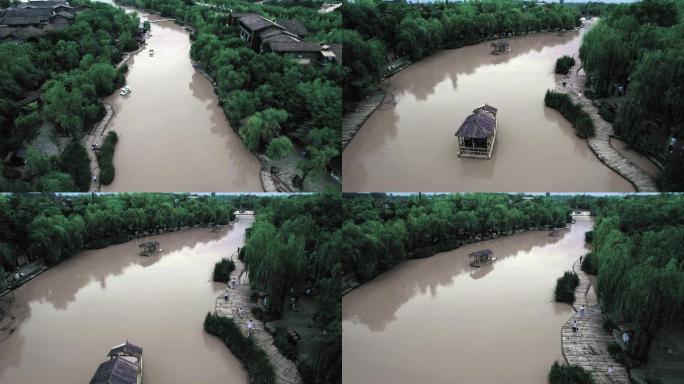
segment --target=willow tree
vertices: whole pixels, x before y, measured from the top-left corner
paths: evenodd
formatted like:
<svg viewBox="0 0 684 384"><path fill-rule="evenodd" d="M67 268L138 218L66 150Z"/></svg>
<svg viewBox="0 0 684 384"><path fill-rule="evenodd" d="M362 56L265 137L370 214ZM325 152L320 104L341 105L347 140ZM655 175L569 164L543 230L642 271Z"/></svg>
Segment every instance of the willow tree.
<svg viewBox="0 0 684 384"><path fill-rule="evenodd" d="M250 279L256 286L268 292L271 298L269 309L274 313L279 314L290 290L297 290L304 286L307 269L307 261L304 241L301 237L291 236L284 238L278 234L277 228L267 221L257 221L252 228L250 235L245 247L245 260Z"/></svg>

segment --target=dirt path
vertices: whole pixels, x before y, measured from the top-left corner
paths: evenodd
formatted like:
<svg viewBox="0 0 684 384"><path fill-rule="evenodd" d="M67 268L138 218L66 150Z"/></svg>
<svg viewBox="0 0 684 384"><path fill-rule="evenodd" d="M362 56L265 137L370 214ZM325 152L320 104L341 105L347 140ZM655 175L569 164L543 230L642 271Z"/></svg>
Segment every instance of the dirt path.
<svg viewBox="0 0 684 384"><path fill-rule="evenodd" d="M234 253L231 257L235 263L235 270L231 273L231 277L241 280L237 288L229 290L229 300L225 301L222 293L216 300L216 314L234 319L246 337L247 331L246 325L250 318L254 321L254 328L252 336L258 346L264 350L268 356L273 366L276 377L276 384L301 384L302 382L295 364L290 360L284 357L274 345L272 336L266 331L262 322L254 318L251 314L251 309L254 305L250 299L250 285L248 275L245 270L243 262L237 259L237 253ZM246 312L240 317L238 310L241 306Z"/></svg>
<svg viewBox="0 0 684 384"><path fill-rule="evenodd" d="M590 115L596 129L595 136L587 140L589 146L592 150L602 162L632 183L638 192L657 192L658 188L653 178L645 171L620 154L610 143L610 137L614 135L613 126L601 118L596 107L593 105L592 101L585 96L585 92L586 75L577 73L581 64L579 60L576 60L576 64L571 68L568 77L559 81L556 85L556 91L569 95L573 101L581 105L586 112ZM568 83L563 87L563 82Z"/></svg>
<svg viewBox="0 0 684 384"><path fill-rule="evenodd" d="M573 307L577 313L570 318L563 326L561 330L563 354L568 364L577 365L592 373L595 383L599 384L608 383L630 383L627 369L619 363L615 361L608 351L607 347L610 342L614 341L612 336L602 328L604 318L589 276L581 270L579 260L573 264L573 271L579 276L580 284L575 290L576 300ZM577 320L578 326L578 333L572 334L572 320ZM583 304L586 308L584 317L580 319L579 308ZM612 374L608 375L609 366L613 370Z"/></svg>

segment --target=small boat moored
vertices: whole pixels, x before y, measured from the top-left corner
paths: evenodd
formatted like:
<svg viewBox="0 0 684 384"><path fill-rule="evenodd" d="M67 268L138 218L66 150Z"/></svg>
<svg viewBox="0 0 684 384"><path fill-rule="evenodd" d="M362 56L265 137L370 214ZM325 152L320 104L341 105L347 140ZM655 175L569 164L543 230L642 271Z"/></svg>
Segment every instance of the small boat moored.
<svg viewBox="0 0 684 384"><path fill-rule="evenodd" d="M155 53L153 49L150 49L149 52L149 56L154 56L154 52Z"/></svg>
<svg viewBox="0 0 684 384"><path fill-rule="evenodd" d="M125 86L121 88L120 95L123 96L129 95L132 92L128 86Z"/></svg>

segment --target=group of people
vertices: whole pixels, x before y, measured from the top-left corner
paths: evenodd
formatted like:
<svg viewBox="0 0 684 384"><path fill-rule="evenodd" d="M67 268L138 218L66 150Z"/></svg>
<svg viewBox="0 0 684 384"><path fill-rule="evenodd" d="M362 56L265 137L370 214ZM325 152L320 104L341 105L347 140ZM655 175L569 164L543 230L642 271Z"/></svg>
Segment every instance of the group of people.
<svg viewBox="0 0 684 384"><path fill-rule="evenodd" d="M572 330L573 334L577 333L578 329L578 323L576 319L573 319L572 322ZM583 305L581 305L579 311L579 318L582 319L585 317L585 306Z"/></svg>

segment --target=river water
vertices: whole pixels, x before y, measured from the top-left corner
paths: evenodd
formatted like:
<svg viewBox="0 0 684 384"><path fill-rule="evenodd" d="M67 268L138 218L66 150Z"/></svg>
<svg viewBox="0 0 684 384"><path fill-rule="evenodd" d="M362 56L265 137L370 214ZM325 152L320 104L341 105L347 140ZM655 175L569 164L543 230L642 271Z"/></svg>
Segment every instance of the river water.
<svg viewBox="0 0 684 384"><path fill-rule="evenodd" d="M600 162L585 142L577 137L573 127L556 111L544 106L543 100L546 89L554 89L558 77L553 72L556 59L563 55L576 55L586 28L562 36L552 33L542 33L510 39L511 52L498 56L492 54L488 43L439 52L412 65L382 84L387 96L383 105L371 115L343 152L343 190L351 191L634 191L632 185ZM486 102L498 108L498 132L493 155L490 160L459 158L457 139L454 135L468 114Z"/></svg>
<svg viewBox="0 0 684 384"><path fill-rule="evenodd" d="M251 218L242 218L232 229L224 229L219 233L212 233L210 229L194 229L150 237L160 241L163 252L151 257L140 256L136 240L98 250L84 251L48 270L16 290L13 295L23 319L14 333L0 343L0 381L4 384L67 383L87 383L112 346L118 345L127 339L144 348L144 380L145 384L226 383L248 383L247 374L240 362L219 339L203 331L204 315L215 308L215 300L224 284L212 283L211 276L215 262L233 252L243 244L245 229L251 225Z"/></svg>
<svg viewBox="0 0 684 384"><path fill-rule="evenodd" d="M191 45L188 33L171 21L151 24L151 35L148 39L145 50L133 56L128 63L129 71L126 77L126 84L133 90L130 95L122 97L116 92L105 100L113 106L115 113L110 123L109 129L116 131L119 137L114 156L115 178L112 184L101 187L103 191L262 191L259 176L260 164L256 157L248 150L230 126L209 81L193 68L189 54ZM159 16L151 15L149 20L159 20ZM155 50L154 56L149 56L148 49Z"/></svg>
<svg viewBox="0 0 684 384"><path fill-rule="evenodd" d="M584 241L584 233L593 227L590 217L577 217L577 224L553 237L546 232L530 232L469 245L425 259L408 261L366 283L343 297L343 378L345 383L363 384L370 383L547 383L546 375L554 360L562 360L560 329L573 312L570 306L553 302L553 295L556 279L569 269L577 258L588 251ZM488 267L479 269L468 266L468 253L488 247L498 259Z"/></svg>

